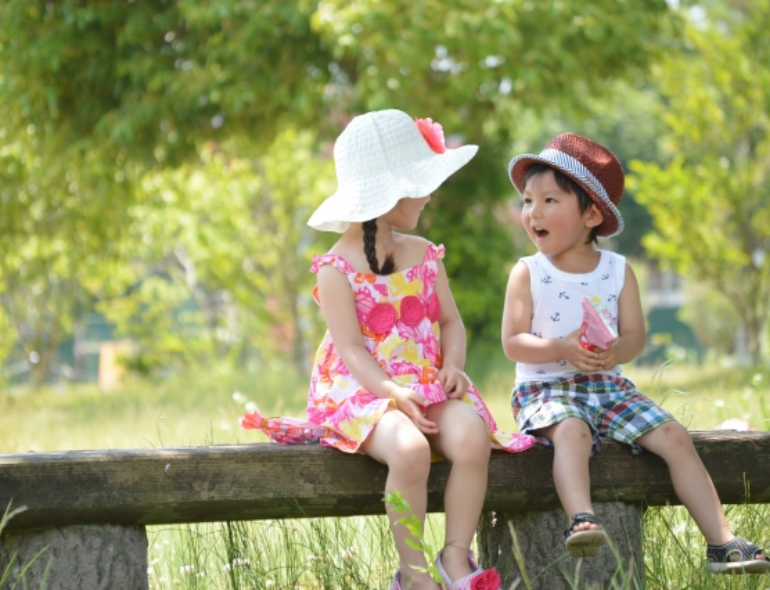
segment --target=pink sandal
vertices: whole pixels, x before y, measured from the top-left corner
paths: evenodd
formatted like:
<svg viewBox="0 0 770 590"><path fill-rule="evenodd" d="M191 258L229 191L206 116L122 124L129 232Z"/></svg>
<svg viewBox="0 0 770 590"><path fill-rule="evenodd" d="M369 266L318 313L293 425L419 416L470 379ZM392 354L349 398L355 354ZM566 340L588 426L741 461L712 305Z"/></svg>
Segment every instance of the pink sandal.
<svg viewBox="0 0 770 590"><path fill-rule="evenodd" d="M446 586L446 590L500 590L502 582L499 575L495 568L485 570L478 566L476 562L472 551L468 551L468 561L472 570L471 574L453 582L444 568L441 560L442 550L436 558L435 564L440 575Z"/></svg>

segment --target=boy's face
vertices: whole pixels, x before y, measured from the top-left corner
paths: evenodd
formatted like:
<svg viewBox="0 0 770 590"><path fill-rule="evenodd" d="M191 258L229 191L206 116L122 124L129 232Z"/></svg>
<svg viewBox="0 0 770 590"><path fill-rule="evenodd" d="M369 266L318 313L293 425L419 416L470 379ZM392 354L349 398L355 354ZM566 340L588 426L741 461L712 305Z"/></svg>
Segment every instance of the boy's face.
<svg viewBox="0 0 770 590"><path fill-rule="evenodd" d="M586 244L592 227L601 223L602 215L595 206L589 207L586 212L581 213L577 197L574 193L560 189L551 170L533 176L528 180L523 194L522 223L529 237L541 253L550 256L556 256L576 247L592 246Z"/></svg>

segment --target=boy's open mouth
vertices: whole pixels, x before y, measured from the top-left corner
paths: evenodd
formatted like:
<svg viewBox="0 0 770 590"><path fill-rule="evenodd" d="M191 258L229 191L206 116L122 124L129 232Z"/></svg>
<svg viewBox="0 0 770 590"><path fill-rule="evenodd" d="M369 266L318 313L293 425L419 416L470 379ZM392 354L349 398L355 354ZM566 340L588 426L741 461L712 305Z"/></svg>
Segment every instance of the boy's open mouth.
<svg viewBox="0 0 770 590"><path fill-rule="evenodd" d="M541 229L537 228L534 228L534 232L538 238L543 238L549 234L548 230Z"/></svg>

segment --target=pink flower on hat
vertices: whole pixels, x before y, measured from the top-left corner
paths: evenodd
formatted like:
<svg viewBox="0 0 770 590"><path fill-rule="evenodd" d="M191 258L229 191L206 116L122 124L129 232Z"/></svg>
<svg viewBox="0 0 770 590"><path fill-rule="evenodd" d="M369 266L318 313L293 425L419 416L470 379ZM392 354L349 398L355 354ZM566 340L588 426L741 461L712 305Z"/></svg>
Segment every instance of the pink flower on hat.
<svg viewBox="0 0 770 590"><path fill-rule="evenodd" d="M443 126L429 118L424 119L415 119L418 128L432 150L439 154L445 153L446 149L443 130Z"/></svg>

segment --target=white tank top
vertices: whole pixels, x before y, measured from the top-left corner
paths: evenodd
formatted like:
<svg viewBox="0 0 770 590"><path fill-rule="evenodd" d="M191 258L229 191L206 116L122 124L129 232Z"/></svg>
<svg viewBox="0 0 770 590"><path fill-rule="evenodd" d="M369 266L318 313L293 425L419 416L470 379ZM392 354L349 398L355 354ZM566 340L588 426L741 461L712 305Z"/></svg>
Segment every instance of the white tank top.
<svg viewBox="0 0 770 590"><path fill-rule="evenodd" d="M597 296L617 323L618 300L624 284L626 261L623 256L600 249L600 263L593 271L585 274L566 273L556 268L545 255L540 253L520 259L529 267L531 294L533 304L531 334L541 338L561 338L580 327L583 318L582 301L584 296ZM575 366L565 360L540 364L516 363L516 385L529 381L551 381L581 373ZM621 376L622 365L618 365L612 369L600 372L616 376Z"/></svg>

